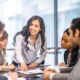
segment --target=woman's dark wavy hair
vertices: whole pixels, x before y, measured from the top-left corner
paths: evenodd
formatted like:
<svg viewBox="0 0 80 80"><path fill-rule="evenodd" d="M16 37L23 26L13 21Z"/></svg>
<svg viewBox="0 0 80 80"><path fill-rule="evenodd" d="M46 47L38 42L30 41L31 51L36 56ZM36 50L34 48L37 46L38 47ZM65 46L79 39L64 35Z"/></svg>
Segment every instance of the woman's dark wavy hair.
<svg viewBox="0 0 80 80"><path fill-rule="evenodd" d="M68 37L69 35L69 28L65 30L64 33L67 33Z"/></svg>
<svg viewBox="0 0 80 80"><path fill-rule="evenodd" d="M77 59L78 61L78 55L79 47L78 46L72 50L71 59L71 63L72 63Z"/></svg>
<svg viewBox="0 0 80 80"><path fill-rule="evenodd" d="M21 31L17 33L16 34L14 37L14 43L16 43L16 36L20 34L25 37L26 47L27 48L26 51L30 49L27 47L28 41L27 40L30 35L29 28L29 27L31 24L33 20L38 20L39 21L41 30L38 34L41 34L42 45L41 46L42 49L41 54L44 50L43 47L45 40L45 26L44 22L42 18L38 16L34 16L32 17L28 20L27 25L23 27L22 31ZM13 45L14 45L14 44L13 43Z"/></svg>

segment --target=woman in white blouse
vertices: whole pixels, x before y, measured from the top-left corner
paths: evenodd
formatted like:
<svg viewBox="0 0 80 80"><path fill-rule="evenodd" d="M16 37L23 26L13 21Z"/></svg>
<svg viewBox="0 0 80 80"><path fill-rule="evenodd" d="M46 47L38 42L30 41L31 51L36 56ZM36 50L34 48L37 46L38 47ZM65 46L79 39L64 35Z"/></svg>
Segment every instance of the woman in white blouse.
<svg viewBox="0 0 80 80"><path fill-rule="evenodd" d="M27 71L29 65L29 67L35 67L39 64L45 59L47 51L47 41L45 35L45 26L44 22L42 18L38 16L34 16L32 17L28 20L27 25L23 27L22 31L18 32L15 36L14 38L15 46L15 53L13 57L13 64L15 65L19 65L19 64L21 65L20 69L23 71ZM40 50L40 54L41 54L39 58L37 60L37 51Z"/></svg>

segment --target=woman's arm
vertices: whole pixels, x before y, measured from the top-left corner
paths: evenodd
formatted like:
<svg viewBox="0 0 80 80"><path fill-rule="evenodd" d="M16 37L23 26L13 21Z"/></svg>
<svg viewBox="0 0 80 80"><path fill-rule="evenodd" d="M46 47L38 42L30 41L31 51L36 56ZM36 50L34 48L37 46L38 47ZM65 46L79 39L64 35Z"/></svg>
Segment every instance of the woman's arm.
<svg viewBox="0 0 80 80"><path fill-rule="evenodd" d="M65 65L65 63L63 62L59 64L59 67L61 67Z"/></svg>
<svg viewBox="0 0 80 80"><path fill-rule="evenodd" d="M1 65L6 66L9 64L7 62L2 62L4 63Z"/></svg>
<svg viewBox="0 0 80 80"><path fill-rule="evenodd" d="M23 61L22 52L22 39L21 39L18 37L16 37L16 42L15 49L16 57L17 61L21 64L21 68L19 68L23 71L27 71L28 68L24 60Z"/></svg>
<svg viewBox="0 0 80 80"><path fill-rule="evenodd" d="M24 61L22 55L22 41L17 35L16 40L15 48L16 58L19 63L25 62Z"/></svg>
<svg viewBox="0 0 80 80"><path fill-rule="evenodd" d="M9 67L7 66L0 66L0 71L10 70L9 69Z"/></svg>
<svg viewBox="0 0 80 80"><path fill-rule="evenodd" d="M0 71L11 70L13 70L17 68L12 64L11 64L7 66L2 66L1 64L0 69Z"/></svg>
<svg viewBox="0 0 80 80"><path fill-rule="evenodd" d="M47 38L45 36L45 38L44 47L43 45L44 52L42 52L40 56L34 63L40 63L45 59L47 52Z"/></svg>

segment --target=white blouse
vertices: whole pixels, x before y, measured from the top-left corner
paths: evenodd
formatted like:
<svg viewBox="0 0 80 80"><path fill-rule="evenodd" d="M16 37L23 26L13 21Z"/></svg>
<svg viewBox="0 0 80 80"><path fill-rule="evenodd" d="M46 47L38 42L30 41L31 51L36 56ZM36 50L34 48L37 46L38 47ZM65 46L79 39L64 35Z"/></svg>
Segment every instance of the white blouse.
<svg viewBox="0 0 80 80"><path fill-rule="evenodd" d="M28 43L27 48L28 46L29 50L27 50L26 45L26 42L23 40L25 39L21 34L16 37L15 51L13 58L13 61L17 62L15 63L20 63L25 62L27 64L31 64L29 63L36 62L34 63L39 62L40 63L45 59L47 52L47 40L45 36L45 42L43 48L44 48L44 52L42 52L42 53L38 59L37 58L37 51L40 50L41 50L41 46L42 42L41 39L41 35L39 34L35 44L35 49L34 46L31 41L29 36L28 39ZM27 51L26 53L26 49Z"/></svg>

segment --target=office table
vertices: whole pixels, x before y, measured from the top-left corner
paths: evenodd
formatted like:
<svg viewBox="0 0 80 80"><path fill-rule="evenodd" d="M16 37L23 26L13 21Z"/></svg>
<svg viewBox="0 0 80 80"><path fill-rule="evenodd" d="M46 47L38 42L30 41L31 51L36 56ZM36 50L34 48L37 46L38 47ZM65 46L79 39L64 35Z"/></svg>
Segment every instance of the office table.
<svg viewBox="0 0 80 80"><path fill-rule="evenodd" d="M28 74L28 75L21 73L18 72L19 77L23 77L26 78L26 80L43 80L43 74L42 73L40 74ZM38 69L45 70L43 69L47 66L39 66L35 68L29 68L29 70L32 70L37 68ZM0 72L0 76L3 75L3 76L7 75L8 71L3 71L5 72ZM27 78L28 78L29 79L27 79Z"/></svg>

